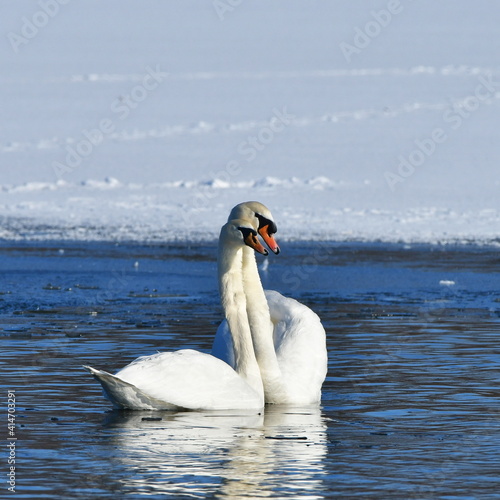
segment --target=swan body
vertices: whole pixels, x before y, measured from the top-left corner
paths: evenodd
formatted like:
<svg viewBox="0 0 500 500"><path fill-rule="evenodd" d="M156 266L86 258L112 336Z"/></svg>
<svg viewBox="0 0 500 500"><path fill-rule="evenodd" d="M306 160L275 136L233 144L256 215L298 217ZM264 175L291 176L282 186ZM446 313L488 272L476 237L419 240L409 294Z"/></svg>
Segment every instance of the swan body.
<svg viewBox="0 0 500 500"><path fill-rule="evenodd" d="M232 220L222 227L219 242L218 271L221 300L232 341L233 367L214 356L189 349L140 357L114 375L89 367L84 367L101 383L105 395L116 408L140 410L222 410L233 409L258 410L264 406L264 391L258 363L255 357L246 309L246 297L243 290L242 275L243 249L248 245L253 249L262 253L267 253L256 237L257 233L245 220Z"/></svg>
<svg viewBox="0 0 500 500"><path fill-rule="evenodd" d="M221 410L232 409L241 410L263 408L262 396L255 390L227 364L211 355L189 349L170 352L164 352L138 358L114 375L101 370L86 367L99 381L103 387L106 396L113 404L114 408L138 410Z"/></svg>
<svg viewBox="0 0 500 500"><path fill-rule="evenodd" d="M271 366L267 371L261 369L266 403L271 404L306 405L319 403L321 399L321 388L327 374L327 357L325 333L319 317L311 309L292 298L285 297L276 291L265 290L265 296L269 307L271 322L271 336L272 350L257 357L260 365ZM234 362L233 346L227 322L223 321L217 331L212 350L212 354L232 366Z"/></svg>
<svg viewBox="0 0 500 500"><path fill-rule="evenodd" d="M260 279L254 253L248 248L244 248L242 269L243 285L246 297L247 314L256 358L260 368L266 403L296 405L319 404L321 397L321 388L327 373L326 334L319 318L310 308L293 299L285 297L276 291L264 291ZM232 211L230 217L241 217L252 222L254 226L274 253L279 253L279 248L272 235L277 230L268 208L257 202L248 202L236 206ZM223 321L217 332L212 349L213 355L225 361L232 367L235 363L233 342L227 322Z"/></svg>

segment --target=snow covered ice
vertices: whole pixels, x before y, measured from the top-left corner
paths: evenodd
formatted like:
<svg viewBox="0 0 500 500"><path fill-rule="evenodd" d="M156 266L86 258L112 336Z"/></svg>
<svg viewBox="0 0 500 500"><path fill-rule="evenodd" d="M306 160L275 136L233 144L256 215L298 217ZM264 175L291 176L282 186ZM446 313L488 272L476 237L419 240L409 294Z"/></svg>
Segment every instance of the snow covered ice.
<svg viewBox="0 0 500 500"><path fill-rule="evenodd" d="M214 240L231 206L254 198L268 205L277 219L280 239L498 243L500 226L500 179L498 175L500 71L497 61L500 9L487 1L303 2L239 2L147 2L118 1L16 2L3 9L0 145L0 238L12 239L135 240L139 241Z"/></svg>

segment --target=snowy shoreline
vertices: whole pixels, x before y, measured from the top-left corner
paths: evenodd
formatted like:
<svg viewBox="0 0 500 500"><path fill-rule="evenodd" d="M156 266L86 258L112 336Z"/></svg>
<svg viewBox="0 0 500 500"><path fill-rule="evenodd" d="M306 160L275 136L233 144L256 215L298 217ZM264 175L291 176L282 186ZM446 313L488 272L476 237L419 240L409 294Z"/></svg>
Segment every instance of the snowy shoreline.
<svg viewBox="0 0 500 500"><path fill-rule="evenodd" d="M6 203L0 203L0 238L4 240L27 241L59 240L88 241L183 242L215 241L230 209L239 202L251 200L262 201L270 207L278 225L280 239L284 241L320 241L495 245L499 243L500 211L488 208L489 204L465 202L449 191L447 198L429 191L421 193L415 206L395 203L379 189L373 189L369 182L358 184L335 181L326 177L303 178L285 178L267 177L248 181L234 181L217 178L200 181L184 181L148 184L122 183L114 178L73 183L62 180L51 183L38 182L0 186L0 192Z"/></svg>
<svg viewBox="0 0 500 500"><path fill-rule="evenodd" d="M231 207L245 200L259 200L269 207L277 221L281 241L401 242L406 243L498 245L500 234L500 196L498 131L500 100L500 73L496 51L500 10L484 3L449 0L404 5L387 25L374 25L373 12L387 12L387 2L335 2L315 4L294 1L288 8L259 0L243 4L219 19L210 3L180 2L155 2L148 7L128 0L106 3L92 1L62 7L24 43L18 37L24 21L48 17L24 2L13 2L5 12L4 70L0 82L3 100L0 130L0 239L20 241L54 240L164 242L215 241ZM365 27L378 28L366 39Z"/></svg>
<svg viewBox="0 0 500 500"><path fill-rule="evenodd" d="M150 247L187 248L194 249L204 247L216 249L218 241L218 235L192 235L188 237L175 239L171 235L162 233L145 235L140 239L134 236L134 229L117 228L116 234L112 237L108 235L109 228L77 228L29 225L23 220L23 231L18 233L19 226L17 221L7 221L8 229L2 232L0 236L0 248L7 248L13 246L46 248L51 247L62 249L74 245L106 245L132 247ZM461 251L475 250L482 251L497 251L500 246L500 238L492 239L474 239L460 238L436 239L432 241L418 240L404 240L398 239L390 240L354 238L316 239L301 239L281 236L279 240L280 245L286 244L305 251L309 248L340 247L365 249L376 248L398 250L404 250L449 249ZM0 224L4 224L6 220L0 219Z"/></svg>

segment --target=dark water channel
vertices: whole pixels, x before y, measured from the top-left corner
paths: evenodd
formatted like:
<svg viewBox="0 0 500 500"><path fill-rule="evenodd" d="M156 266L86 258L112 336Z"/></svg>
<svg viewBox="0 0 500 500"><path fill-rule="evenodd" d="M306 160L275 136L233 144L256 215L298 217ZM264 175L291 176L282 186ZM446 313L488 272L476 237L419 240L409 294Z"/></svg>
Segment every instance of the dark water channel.
<svg viewBox="0 0 500 500"><path fill-rule="evenodd" d="M262 274L266 288L273 288L305 302L321 316L328 335L329 371L320 408L266 408L264 415L215 413L112 412L98 385L81 367L84 363L113 372L140 355L189 347L208 351L221 316L216 287L215 245L146 246L99 243L62 243L24 244L4 242L0 246L0 362L3 409L2 438L0 498L260 498L461 499L500 498L500 260L498 248L346 244L282 244L282 254L271 257ZM15 458L15 493L9 491L9 458ZM8 406L9 390L15 398L15 411Z"/></svg>

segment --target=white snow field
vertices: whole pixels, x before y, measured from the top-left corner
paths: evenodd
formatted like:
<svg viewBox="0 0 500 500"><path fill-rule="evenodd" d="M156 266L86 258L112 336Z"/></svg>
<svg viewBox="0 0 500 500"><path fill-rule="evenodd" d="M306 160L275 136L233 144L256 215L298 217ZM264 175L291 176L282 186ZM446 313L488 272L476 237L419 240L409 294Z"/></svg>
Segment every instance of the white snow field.
<svg viewBox="0 0 500 500"><path fill-rule="evenodd" d="M495 244L500 243L500 106L500 4L485 0L373 0L305 1L231 0L195 1L67 0L17 1L2 4L2 37L0 47L0 238L19 240L49 239L163 241L214 240L232 205L254 199L267 203L277 220L280 239Z"/></svg>

